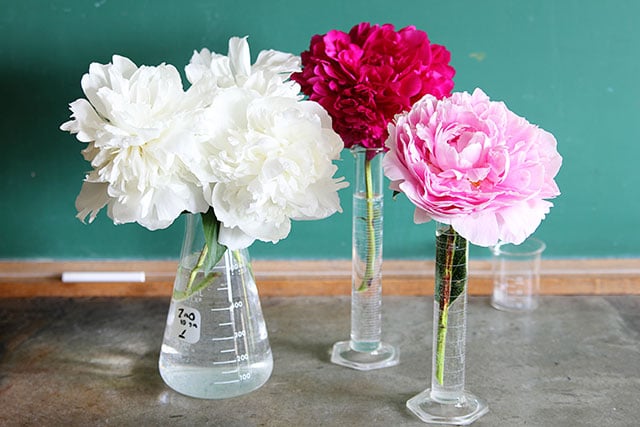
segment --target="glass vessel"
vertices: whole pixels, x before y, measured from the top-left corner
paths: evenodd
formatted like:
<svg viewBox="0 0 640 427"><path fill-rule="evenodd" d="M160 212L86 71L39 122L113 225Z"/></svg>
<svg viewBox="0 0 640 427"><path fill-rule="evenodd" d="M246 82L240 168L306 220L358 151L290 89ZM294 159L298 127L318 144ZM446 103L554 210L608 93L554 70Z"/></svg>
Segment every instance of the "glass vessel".
<svg viewBox="0 0 640 427"><path fill-rule="evenodd" d="M489 411L485 402L465 390L465 354L467 298L468 256L468 242L449 225L437 223L436 228L436 249L434 303L432 373L431 387L407 401L407 407L424 422L436 424L469 425Z"/></svg>
<svg viewBox="0 0 640 427"><path fill-rule="evenodd" d="M336 364L359 370L371 370L397 365L399 361L399 352L397 348L389 344L381 342L382 276L381 272L383 239L383 182L382 167L383 149L352 148L355 159L355 182L353 188L352 245L351 331L349 341L341 341L334 344L332 352L331 361Z"/></svg>
<svg viewBox="0 0 640 427"><path fill-rule="evenodd" d="M540 273L541 257L546 245L541 240L534 238L528 238L519 245L500 243L492 247L492 266L494 286L491 301L493 307L500 310L518 312L531 311L537 308L540 284Z"/></svg>
<svg viewBox="0 0 640 427"><path fill-rule="evenodd" d="M209 399L222 399L246 394L262 386L270 377L273 366L272 354L249 256L247 250L227 250L215 266L207 266L205 261L207 250L200 215L188 215L183 245L166 324L159 362L159 371L165 383L177 392L193 397Z"/></svg>

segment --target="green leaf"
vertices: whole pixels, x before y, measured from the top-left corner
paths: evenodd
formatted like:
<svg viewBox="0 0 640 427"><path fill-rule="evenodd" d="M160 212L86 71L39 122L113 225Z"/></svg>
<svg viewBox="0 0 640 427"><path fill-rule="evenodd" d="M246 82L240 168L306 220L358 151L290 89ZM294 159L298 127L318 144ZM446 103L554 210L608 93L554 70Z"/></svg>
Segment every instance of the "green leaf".
<svg viewBox="0 0 640 427"><path fill-rule="evenodd" d="M436 236L436 281L435 298L439 301L445 300L451 305L464 290L467 281L468 271L468 247L467 240L450 227L448 231ZM448 290L449 295L442 295Z"/></svg>
<svg viewBox="0 0 640 427"><path fill-rule="evenodd" d="M449 309L451 305L465 290L468 272L468 245L467 240L456 232L452 227L448 225L447 229L438 234L436 238L436 277L435 298L439 304L438 327L436 353L436 368L435 377L439 384L443 385L444 381L445 359L445 351L447 338Z"/></svg>
<svg viewBox="0 0 640 427"><path fill-rule="evenodd" d="M222 275L218 272L211 272L206 274L204 278L199 282L193 286L183 291L174 291L173 296L174 300L184 300L188 298L192 295L204 289L213 283L215 279Z"/></svg>
<svg viewBox="0 0 640 427"><path fill-rule="evenodd" d="M218 221L212 208L211 208L205 213L201 214L205 241L208 250L205 261L204 266L205 271L211 270L220 260L226 251L227 247L219 243L218 240L220 226L220 222Z"/></svg>

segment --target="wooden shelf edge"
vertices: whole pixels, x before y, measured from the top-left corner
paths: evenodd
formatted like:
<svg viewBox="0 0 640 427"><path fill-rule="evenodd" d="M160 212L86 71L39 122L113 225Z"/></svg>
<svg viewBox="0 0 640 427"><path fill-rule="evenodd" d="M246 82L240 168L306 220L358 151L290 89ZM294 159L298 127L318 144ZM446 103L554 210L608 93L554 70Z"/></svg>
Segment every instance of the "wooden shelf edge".
<svg viewBox="0 0 640 427"><path fill-rule="evenodd" d="M155 296L170 297L177 261L0 261L0 297L144 297ZM541 295L603 295L640 294L640 259L589 259L543 260L541 276ZM326 296L350 294L351 260L273 261L254 260L253 267L261 296ZM385 260L383 267L384 295L405 295L428 296L433 294L433 261ZM147 277L145 283L62 283L61 276L64 271L144 271ZM470 261L469 289L470 295L489 295L492 289L490 261Z"/></svg>

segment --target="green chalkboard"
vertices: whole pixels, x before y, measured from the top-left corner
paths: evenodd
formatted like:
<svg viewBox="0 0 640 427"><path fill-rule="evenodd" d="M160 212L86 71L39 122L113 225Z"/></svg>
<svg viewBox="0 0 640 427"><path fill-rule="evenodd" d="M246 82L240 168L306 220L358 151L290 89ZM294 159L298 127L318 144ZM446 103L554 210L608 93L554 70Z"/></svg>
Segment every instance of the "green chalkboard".
<svg viewBox="0 0 640 427"><path fill-rule="evenodd" d="M228 37L248 35L254 58L259 50L271 48L298 54L306 49L312 35L334 29L347 30L357 22L392 23L399 27L412 24L426 31L433 42L446 45L452 53L452 63L457 70L456 89L470 91L479 86L495 100L504 100L512 110L555 134L565 162L557 180L563 193L535 235L548 243L548 257L640 257L640 83L640 28L637 24L640 3L635 0L482 0L393 0L330 0L307 2L296 0L153 0L32 0L4 1L0 13L1 152L0 157L0 259L160 259L177 257L183 231L182 220L165 230L150 232L137 225L113 225L104 213L90 226L75 219L74 201L88 166L80 155L81 144L57 127L69 118L68 103L82 96L80 80L91 62L107 63L115 52L128 57L138 64L172 63L182 70L194 50L205 47L225 54ZM341 195L344 212L322 221L295 223L290 237L276 245L258 243L251 248L255 258L350 258L351 193L347 188ZM389 194L385 207L385 258L416 259L433 256L433 226L412 224L412 207L402 196L393 202ZM353 164L350 152L344 151L339 172L351 180Z"/></svg>

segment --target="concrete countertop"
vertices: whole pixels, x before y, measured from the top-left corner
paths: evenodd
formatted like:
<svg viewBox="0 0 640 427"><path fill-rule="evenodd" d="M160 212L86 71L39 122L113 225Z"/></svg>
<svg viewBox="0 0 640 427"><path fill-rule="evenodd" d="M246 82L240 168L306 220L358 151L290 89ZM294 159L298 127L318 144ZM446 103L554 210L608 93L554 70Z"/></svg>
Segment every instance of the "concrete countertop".
<svg viewBox="0 0 640 427"><path fill-rule="evenodd" d="M349 338L349 297L313 297L263 298L262 303L274 357L274 371L269 381L254 393L227 400L199 400L179 395L164 385L156 367L169 301L163 298L0 299L0 426L112 425L233 426L417 426L424 425L404 407L406 400L430 386L431 374L432 299L423 297L387 297L383 301L383 339L400 346L400 365L366 373L330 364L329 352L333 342ZM467 388L487 401L491 411L473 425L480 426L635 426L640 424L640 296L542 297L539 309L529 314L506 313L492 309L486 297L470 297L467 344Z"/></svg>

